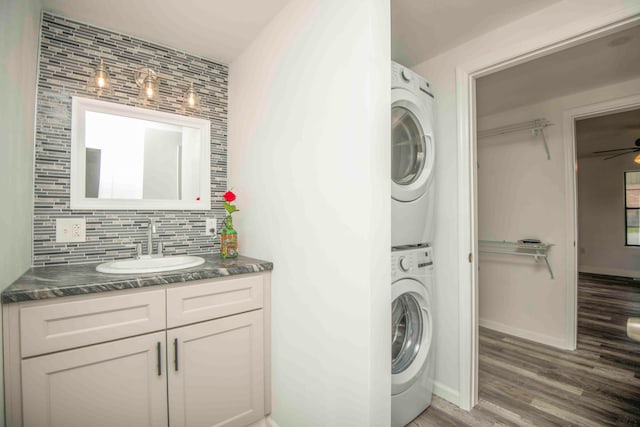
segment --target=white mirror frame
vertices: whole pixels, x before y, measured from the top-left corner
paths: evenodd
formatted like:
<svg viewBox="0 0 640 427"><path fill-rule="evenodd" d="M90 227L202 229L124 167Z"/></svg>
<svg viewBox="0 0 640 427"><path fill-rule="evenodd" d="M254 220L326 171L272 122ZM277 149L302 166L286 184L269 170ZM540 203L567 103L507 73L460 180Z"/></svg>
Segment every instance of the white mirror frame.
<svg viewBox="0 0 640 427"><path fill-rule="evenodd" d="M70 205L72 210L100 209L109 210L211 210L210 157L210 121L202 119L123 105L92 99L72 97L71 150ZM84 118L87 111L103 113L200 129L202 141L201 147L201 161L200 188L206 189L198 200L120 199L85 198L85 169L86 165L85 142L85 122Z"/></svg>

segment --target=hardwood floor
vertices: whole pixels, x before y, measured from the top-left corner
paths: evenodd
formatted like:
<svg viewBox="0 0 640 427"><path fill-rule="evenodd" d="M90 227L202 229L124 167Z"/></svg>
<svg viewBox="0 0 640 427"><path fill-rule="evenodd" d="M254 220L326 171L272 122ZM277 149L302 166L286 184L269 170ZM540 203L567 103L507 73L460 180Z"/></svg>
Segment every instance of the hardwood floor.
<svg viewBox="0 0 640 427"><path fill-rule="evenodd" d="M576 351L565 351L482 328L480 330L479 377L479 404L468 413L435 396L431 406L408 426L412 427L449 426L640 426L640 342L635 342L626 337L626 317L640 317L640 281L615 277L580 274L578 296L578 347Z"/></svg>

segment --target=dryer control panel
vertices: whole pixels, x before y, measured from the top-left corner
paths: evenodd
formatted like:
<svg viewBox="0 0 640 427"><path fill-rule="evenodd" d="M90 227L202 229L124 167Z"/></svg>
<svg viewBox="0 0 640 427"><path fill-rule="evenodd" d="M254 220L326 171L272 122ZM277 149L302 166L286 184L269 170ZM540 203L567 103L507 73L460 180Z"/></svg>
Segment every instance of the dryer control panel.
<svg viewBox="0 0 640 427"><path fill-rule="evenodd" d="M431 85L427 80L413 71L397 63L392 62L391 67L391 84L392 88L399 87L403 87L417 93L421 91L433 98L434 97Z"/></svg>
<svg viewBox="0 0 640 427"><path fill-rule="evenodd" d="M397 249L392 252L391 261L391 270L392 278L405 275L407 276L423 274L423 270L427 268L432 268L433 264L431 247L421 247L417 248Z"/></svg>

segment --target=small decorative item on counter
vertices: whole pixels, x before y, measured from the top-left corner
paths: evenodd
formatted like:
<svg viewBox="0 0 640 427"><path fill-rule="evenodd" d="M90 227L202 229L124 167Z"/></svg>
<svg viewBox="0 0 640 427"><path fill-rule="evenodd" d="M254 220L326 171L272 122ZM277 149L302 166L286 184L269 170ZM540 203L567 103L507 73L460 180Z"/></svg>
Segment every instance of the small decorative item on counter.
<svg viewBox="0 0 640 427"><path fill-rule="evenodd" d="M232 213L239 211L235 206L230 203L236 200L236 196L232 191L228 191L222 196L225 200L224 207L227 212L227 216L225 218L225 223L220 235L221 239L220 244L220 253L222 258L234 258L238 256L237 231L233 228Z"/></svg>

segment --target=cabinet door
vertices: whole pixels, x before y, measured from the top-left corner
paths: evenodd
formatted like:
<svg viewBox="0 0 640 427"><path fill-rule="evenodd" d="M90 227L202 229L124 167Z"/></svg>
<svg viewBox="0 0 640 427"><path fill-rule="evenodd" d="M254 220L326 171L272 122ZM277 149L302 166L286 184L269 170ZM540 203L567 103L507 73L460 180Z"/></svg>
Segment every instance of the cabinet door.
<svg viewBox="0 0 640 427"><path fill-rule="evenodd" d="M126 426L154 427L167 426L167 408L165 331L27 359L22 361L24 427L103 427Z"/></svg>
<svg viewBox="0 0 640 427"><path fill-rule="evenodd" d="M167 331L170 427L194 427L213 426L226 427L245 426L264 417L264 407L263 310L249 312Z"/></svg>

